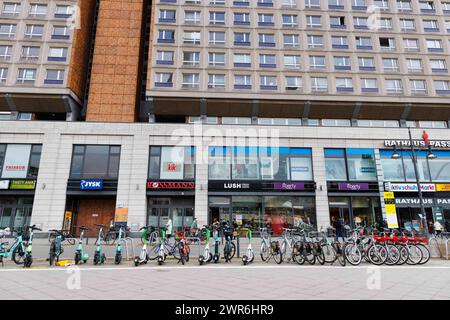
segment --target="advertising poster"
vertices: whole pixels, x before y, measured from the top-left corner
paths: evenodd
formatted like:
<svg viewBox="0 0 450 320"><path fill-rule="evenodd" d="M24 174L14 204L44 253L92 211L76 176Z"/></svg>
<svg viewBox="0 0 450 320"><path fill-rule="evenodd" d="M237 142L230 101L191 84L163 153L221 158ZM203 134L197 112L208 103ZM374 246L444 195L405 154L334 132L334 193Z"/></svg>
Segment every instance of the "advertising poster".
<svg viewBox="0 0 450 320"><path fill-rule="evenodd" d="M114 221L116 227L125 227L127 226L128 216L128 208L120 207L122 208L116 208L115 217Z"/></svg>
<svg viewBox="0 0 450 320"><path fill-rule="evenodd" d="M184 176L184 153L185 147L163 147L161 151L161 164L160 179L177 180L183 180Z"/></svg>
<svg viewBox="0 0 450 320"><path fill-rule="evenodd" d="M31 149L31 145L15 144L9 144L6 151L2 173L2 178L26 178L28 170L28 164L30 156Z"/></svg>
<svg viewBox="0 0 450 320"><path fill-rule="evenodd" d="M388 228L399 228L396 209L394 194L393 192L384 192L384 196L386 212L386 218L388 226Z"/></svg>

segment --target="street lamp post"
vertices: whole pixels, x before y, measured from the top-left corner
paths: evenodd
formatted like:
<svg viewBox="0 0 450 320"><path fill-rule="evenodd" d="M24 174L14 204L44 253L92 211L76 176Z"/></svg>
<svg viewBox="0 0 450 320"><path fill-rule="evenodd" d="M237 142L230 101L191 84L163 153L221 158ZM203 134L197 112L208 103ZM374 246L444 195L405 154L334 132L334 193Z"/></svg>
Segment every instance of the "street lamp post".
<svg viewBox="0 0 450 320"><path fill-rule="evenodd" d="M428 230L427 219L425 209L425 204L423 199L423 195L421 185L419 173L418 169L417 156L416 156L414 144L412 136L411 130L408 126L408 130L411 152L411 157L413 164L416 180L416 184L418 189L418 193L420 204L420 209L425 233L428 235ZM427 159L433 159L437 157L431 152L431 146L428 141L429 140L425 140L428 147ZM391 158L398 158L401 156L397 152L396 147L394 147L394 153ZM427 139L428 139L428 135L427 137L423 139Z"/></svg>

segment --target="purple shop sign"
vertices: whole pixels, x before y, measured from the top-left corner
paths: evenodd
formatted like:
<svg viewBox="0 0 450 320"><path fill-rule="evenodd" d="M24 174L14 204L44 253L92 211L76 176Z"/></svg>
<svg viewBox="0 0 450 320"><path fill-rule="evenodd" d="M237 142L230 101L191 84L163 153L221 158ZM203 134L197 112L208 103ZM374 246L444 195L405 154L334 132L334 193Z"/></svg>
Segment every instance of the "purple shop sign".
<svg viewBox="0 0 450 320"><path fill-rule="evenodd" d="M367 183L353 183L341 182L343 183L339 183L339 190L344 191L365 191L369 190L369 184Z"/></svg>
<svg viewBox="0 0 450 320"><path fill-rule="evenodd" d="M305 188L304 183L302 182L275 182L274 185L274 189L277 190L304 190Z"/></svg>

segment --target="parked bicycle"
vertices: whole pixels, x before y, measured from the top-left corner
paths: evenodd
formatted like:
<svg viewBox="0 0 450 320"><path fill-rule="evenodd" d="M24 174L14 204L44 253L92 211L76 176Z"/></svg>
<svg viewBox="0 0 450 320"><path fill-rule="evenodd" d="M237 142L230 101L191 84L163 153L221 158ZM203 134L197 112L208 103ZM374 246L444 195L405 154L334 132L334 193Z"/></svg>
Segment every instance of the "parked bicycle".
<svg viewBox="0 0 450 320"><path fill-rule="evenodd" d="M63 243L64 241L68 241L70 243L66 237L64 235L68 233L64 231L66 230L49 230L50 234L49 238L54 239L51 241L48 261L50 266L54 266L55 262L59 262L59 258L63 253L64 252Z"/></svg>
<svg viewBox="0 0 450 320"><path fill-rule="evenodd" d="M260 255L263 262L269 262L273 258L277 264L282 264L282 254L279 242L275 240L271 241L271 231L267 228L260 228L261 245L260 250Z"/></svg>
<svg viewBox="0 0 450 320"><path fill-rule="evenodd" d="M224 222L222 226L222 230L225 240L225 244L223 250L225 262L231 262L231 261L235 254L236 250L236 246L232 240L234 230L232 226L231 226L229 222Z"/></svg>
<svg viewBox="0 0 450 320"><path fill-rule="evenodd" d="M14 229L12 233L9 228L5 228L7 229L0 230L0 261L4 266L4 259L10 257L14 263L21 266L24 262L25 253L26 249L26 244L24 240L23 233L20 229L16 231ZM15 233L17 234L12 244L8 249L9 242L3 240L8 236L10 236Z"/></svg>

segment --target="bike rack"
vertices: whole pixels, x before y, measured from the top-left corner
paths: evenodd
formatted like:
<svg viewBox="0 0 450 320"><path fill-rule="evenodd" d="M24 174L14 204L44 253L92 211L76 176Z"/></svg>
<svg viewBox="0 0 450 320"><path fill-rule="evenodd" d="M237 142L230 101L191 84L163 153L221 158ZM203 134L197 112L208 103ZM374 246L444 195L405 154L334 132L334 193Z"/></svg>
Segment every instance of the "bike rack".
<svg viewBox="0 0 450 320"><path fill-rule="evenodd" d="M449 253L450 255L449 249L450 239L447 239L445 243L446 251L446 255L445 259L448 260L449 260Z"/></svg>
<svg viewBox="0 0 450 320"><path fill-rule="evenodd" d="M128 237L127 237L123 239L123 242L125 246L126 254L126 260L129 260L129 254L128 243L132 244L131 245L132 254L131 259L134 259L135 255L134 246L134 240L132 238Z"/></svg>
<svg viewBox="0 0 450 320"><path fill-rule="evenodd" d="M432 242L434 242L436 247L437 247L439 254L439 258L442 258L443 256L438 240L435 238L430 238L428 244L430 248L430 253L433 258ZM436 257L436 255L433 256Z"/></svg>

